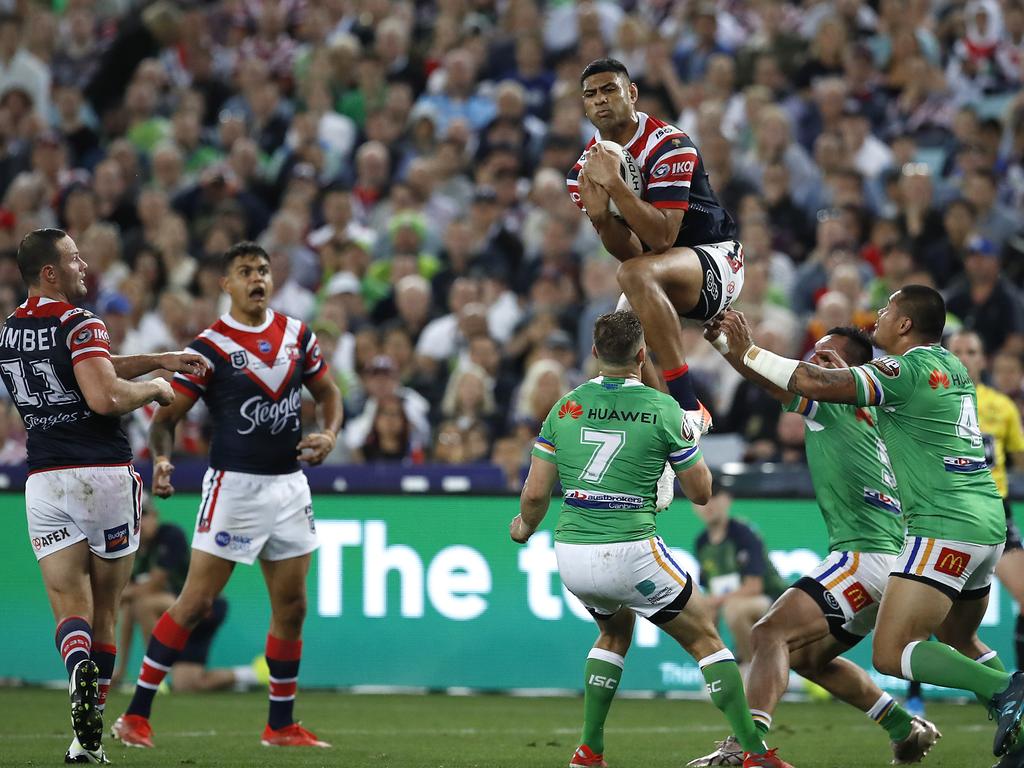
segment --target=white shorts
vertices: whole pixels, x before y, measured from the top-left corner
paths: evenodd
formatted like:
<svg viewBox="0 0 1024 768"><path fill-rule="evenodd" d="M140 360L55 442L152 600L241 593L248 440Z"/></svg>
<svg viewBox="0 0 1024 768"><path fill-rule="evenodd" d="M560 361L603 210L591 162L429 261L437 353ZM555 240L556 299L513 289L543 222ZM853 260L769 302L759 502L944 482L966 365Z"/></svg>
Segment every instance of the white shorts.
<svg viewBox="0 0 1024 768"><path fill-rule="evenodd" d="M555 552L560 576L565 587L577 597L591 613L606 618L625 606L640 615L649 618L673 602L690 584L690 575L674 561L660 536L638 541L600 544L574 544L555 542Z"/></svg>
<svg viewBox="0 0 1024 768"><path fill-rule="evenodd" d="M24 486L29 537L38 560L83 540L88 540L91 553L106 559L117 559L134 553L138 549L143 485L142 479L130 464L109 466L87 466L39 471L29 475Z"/></svg>
<svg viewBox="0 0 1024 768"><path fill-rule="evenodd" d="M273 561L302 556L315 550L318 546L308 481L301 469L286 475L262 475L209 469L204 476L202 498L192 543L193 548L235 562L251 564L258 558Z"/></svg>
<svg viewBox="0 0 1024 768"><path fill-rule="evenodd" d="M793 586L808 593L822 608L834 636L851 645L863 638L873 630L882 596L890 573L894 569L897 556L892 554L839 551L831 553L805 577L797 581Z"/></svg>
<svg viewBox="0 0 1024 768"><path fill-rule="evenodd" d="M953 599L973 599L987 594L992 581L994 571L1005 546L1005 541L995 545L981 545L950 540L908 535L904 541L904 546L893 567L892 573L898 576L924 581L939 589Z"/></svg>
<svg viewBox="0 0 1024 768"><path fill-rule="evenodd" d="M703 274L703 281L699 300L697 306L680 316L707 322L728 309L739 296L744 283L744 266L742 245L736 239L717 243L706 244L690 247L697 255L701 263ZM625 294L621 294L616 306L616 311L628 310L632 308Z"/></svg>

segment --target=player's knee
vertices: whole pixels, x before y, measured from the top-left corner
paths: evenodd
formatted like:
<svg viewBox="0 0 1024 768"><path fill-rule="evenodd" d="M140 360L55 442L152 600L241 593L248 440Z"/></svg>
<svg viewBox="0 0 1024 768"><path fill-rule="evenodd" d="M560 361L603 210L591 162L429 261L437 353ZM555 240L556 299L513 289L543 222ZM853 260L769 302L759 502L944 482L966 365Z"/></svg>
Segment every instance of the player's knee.
<svg viewBox="0 0 1024 768"><path fill-rule="evenodd" d="M211 611L216 596L207 594L188 594L182 593L171 610L172 616L178 623L190 629L199 624Z"/></svg>
<svg viewBox="0 0 1024 768"><path fill-rule="evenodd" d="M784 630L779 621L774 617L770 615L759 620L751 629L751 641L752 645L755 649L761 646L766 646L779 643L784 642Z"/></svg>
<svg viewBox="0 0 1024 768"><path fill-rule="evenodd" d="M300 627L304 621L307 611L307 599L305 593L298 593L278 601L273 608L274 618L279 622L286 625L294 627Z"/></svg>
<svg viewBox="0 0 1024 768"><path fill-rule="evenodd" d="M646 263L638 259L631 259L618 264L617 275L618 281L623 290L629 293L631 290L644 287L646 281L650 279Z"/></svg>
<svg viewBox="0 0 1024 768"><path fill-rule="evenodd" d="M878 642L877 637L872 650L872 663L876 670L882 674L898 677L903 677L901 666L902 649L896 648L890 643L882 642Z"/></svg>

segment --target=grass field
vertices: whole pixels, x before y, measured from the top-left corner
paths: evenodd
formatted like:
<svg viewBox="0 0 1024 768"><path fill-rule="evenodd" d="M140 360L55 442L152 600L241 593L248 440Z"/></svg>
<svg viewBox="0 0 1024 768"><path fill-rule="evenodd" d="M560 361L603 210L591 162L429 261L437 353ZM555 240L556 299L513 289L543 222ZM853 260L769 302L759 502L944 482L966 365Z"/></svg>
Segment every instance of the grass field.
<svg viewBox="0 0 1024 768"><path fill-rule="evenodd" d="M541 698L360 695L302 692L296 710L306 725L335 746L330 750L269 750L258 745L266 707L264 694L175 694L157 699L154 721L157 750L128 750L106 739L106 747L114 766L326 766L346 768L532 768L566 765L577 742L583 700L571 698ZM680 768L692 757L709 752L713 741L726 733L718 713L709 703L659 699L622 699L614 703L606 733L606 758L613 768ZM857 768L889 765L891 755L884 732L858 712L834 702L782 705L777 712L773 742L796 768ZM66 716L66 693L35 689L0 689L0 766L60 765L70 737ZM945 736L923 763L934 768L968 768L990 766L992 726L979 706L931 703L928 714ZM126 706L126 695L113 695L107 708L110 722Z"/></svg>

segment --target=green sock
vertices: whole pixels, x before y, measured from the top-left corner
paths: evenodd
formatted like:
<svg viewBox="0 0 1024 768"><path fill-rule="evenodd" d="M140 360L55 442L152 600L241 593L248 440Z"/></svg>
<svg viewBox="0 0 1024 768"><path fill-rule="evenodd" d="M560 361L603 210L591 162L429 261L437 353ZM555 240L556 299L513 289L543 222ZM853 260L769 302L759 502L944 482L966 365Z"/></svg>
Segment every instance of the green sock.
<svg viewBox="0 0 1024 768"><path fill-rule="evenodd" d="M584 690L584 722L581 743L587 746L596 754L604 754L604 725L615 693L623 673L624 657L604 649L592 648L585 663Z"/></svg>
<svg viewBox="0 0 1024 768"><path fill-rule="evenodd" d="M990 650L977 659L978 663L995 670L999 672L1005 672L1005 668L995 651ZM989 704L989 699L984 699L979 695L976 694L976 698L982 705L987 707Z"/></svg>
<svg viewBox="0 0 1024 768"><path fill-rule="evenodd" d="M739 669L730 651L726 649L698 661L713 704L724 714L739 744L745 751L760 754L765 752L767 748L753 719L747 702Z"/></svg>
<svg viewBox="0 0 1024 768"><path fill-rule="evenodd" d="M985 702L989 701L995 694L1007 688L1011 675L966 657L948 645L935 641L919 641L908 646L910 653L904 650L902 664L904 675L911 679L945 687L970 691Z"/></svg>
<svg viewBox="0 0 1024 768"><path fill-rule="evenodd" d="M883 693L877 702L865 714L885 729L892 741L897 742L902 741L910 735L912 724L912 719L908 712L889 694Z"/></svg>

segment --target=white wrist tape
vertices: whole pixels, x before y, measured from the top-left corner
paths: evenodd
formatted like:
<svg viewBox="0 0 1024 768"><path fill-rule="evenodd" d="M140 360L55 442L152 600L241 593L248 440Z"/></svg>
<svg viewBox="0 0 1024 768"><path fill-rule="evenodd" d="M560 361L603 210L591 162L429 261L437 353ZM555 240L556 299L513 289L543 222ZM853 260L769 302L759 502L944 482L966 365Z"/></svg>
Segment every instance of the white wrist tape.
<svg viewBox="0 0 1024 768"><path fill-rule="evenodd" d="M727 338L724 333L719 333L710 343L721 355L727 355L730 351Z"/></svg>
<svg viewBox="0 0 1024 768"><path fill-rule="evenodd" d="M788 389L790 381L800 361L782 357L752 344L743 355L744 364L749 368L782 389Z"/></svg>

